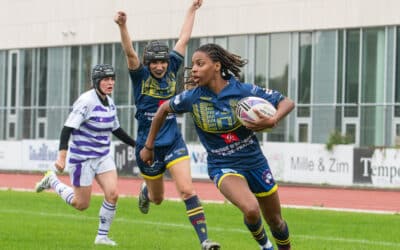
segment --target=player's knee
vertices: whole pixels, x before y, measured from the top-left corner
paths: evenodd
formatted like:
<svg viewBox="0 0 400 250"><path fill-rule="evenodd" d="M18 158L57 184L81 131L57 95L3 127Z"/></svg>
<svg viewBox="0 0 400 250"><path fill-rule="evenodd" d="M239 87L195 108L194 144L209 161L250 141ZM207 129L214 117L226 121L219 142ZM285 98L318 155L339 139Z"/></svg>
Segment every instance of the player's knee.
<svg viewBox="0 0 400 250"><path fill-rule="evenodd" d="M242 210L246 221L257 221L260 216L260 210L258 205L256 204L247 204Z"/></svg>
<svg viewBox="0 0 400 250"><path fill-rule="evenodd" d="M113 191L113 192L108 193L105 198L107 202L111 203L112 204L116 204L118 200L119 195L117 191Z"/></svg>
<svg viewBox="0 0 400 250"><path fill-rule="evenodd" d="M76 201L76 202L72 204L77 210L82 211L86 210L89 206L90 205L89 202L83 201L84 202L80 201Z"/></svg>

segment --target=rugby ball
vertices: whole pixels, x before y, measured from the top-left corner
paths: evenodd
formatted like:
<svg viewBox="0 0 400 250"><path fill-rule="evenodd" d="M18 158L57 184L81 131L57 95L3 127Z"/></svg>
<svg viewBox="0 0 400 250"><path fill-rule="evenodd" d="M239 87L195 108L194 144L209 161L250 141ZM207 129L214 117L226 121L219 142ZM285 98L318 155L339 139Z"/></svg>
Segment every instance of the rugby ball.
<svg viewBox="0 0 400 250"><path fill-rule="evenodd" d="M271 117L276 113L276 109L275 108L271 103L266 100L262 98L253 96L249 96L242 99L238 101L236 108L236 115L239 120L242 124L246 126L246 121L256 121L258 118L257 114L252 110L258 110L263 114ZM261 131L263 132L267 132L271 130L271 128L267 128L263 130Z"/></svg>

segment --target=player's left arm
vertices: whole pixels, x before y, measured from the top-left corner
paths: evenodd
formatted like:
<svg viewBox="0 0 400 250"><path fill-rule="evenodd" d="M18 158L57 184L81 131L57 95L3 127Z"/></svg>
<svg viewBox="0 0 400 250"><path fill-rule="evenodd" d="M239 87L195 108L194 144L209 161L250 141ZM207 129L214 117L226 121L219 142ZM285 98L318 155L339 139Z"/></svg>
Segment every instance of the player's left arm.
<svg viewBox="0 0 400 250"><path fill-rule="evenodd" d="M158 133L166 119L169 113L172 113L173 111L170 107L169 102L171 101L167 100L169 101L164 102L158 109L154 117L153 118L146 142L145 141L144 147L140 152L140 156L143 161L149 165L153 164L153 152L155 140Z"/></svg>
<svg viewBox="0 0 400 250"><path fill-rule="evenodd" d="M131 146L134 147L135 147L136 143L136 141L131 137L120 127L113 131L112 130L113 135L117 137L120 140L126 144Z"/></svg>
<svg viewBox="0 0 400 250"><path fill-rule="evenodd" d="M259 119L253 122L248 122L248 124L246 127L254 131L260 131L267 128L273 128L277 126L280 120L281 120L294 109L295 105L293 101L289 98L285 97L278 103L276 113L271 117L265 115L259 111L255 109L253 111L258 115Z"/></svg>
<svg viewBox="0 0 400 250"><path fill-rule="evenodd" d="M260 119L254 122L249 122L255 127L247 127L255 131L261 130L267 128L273 128L277 126L280 120L281 120L294 109L294 102L290 99L286 97L285 98L281 100L278 104L275 115L271 117L265 115L259 111L255 109L254 108L254 113L256 113Z"/></svg>
<svg viewBox="0 0 400 250"><path fill-rule="evenodd" d="M196 11L201 7L203 0L193 0L192 4L189 8L186 14L183 25L182 25L180 33L179 38L174 48L175 52L176 51L184 57L185 53L186 47L190 39L194 23Z"/></svg>

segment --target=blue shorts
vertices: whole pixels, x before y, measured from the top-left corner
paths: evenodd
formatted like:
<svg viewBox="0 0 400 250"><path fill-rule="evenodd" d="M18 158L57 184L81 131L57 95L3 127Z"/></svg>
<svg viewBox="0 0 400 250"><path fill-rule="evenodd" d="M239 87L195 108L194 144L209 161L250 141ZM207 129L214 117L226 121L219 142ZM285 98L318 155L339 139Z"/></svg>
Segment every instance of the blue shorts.
<svg viewBox="0 0 400 250"><path fill-rule="evenodd" d="M243 170L244 169L239 170L229 169L230 168L215 169L210 172L210 177L214 182L218 189L221 183L226 176L233 175L238 176L246 180L249 186L250 190L254 193L256 197L263 197L268 196L277 191L278 185L276 184L271 171L268 165L266 165L255 169Z"/></svg>
<svg viewBox="0 0 400 250"><path fill-rule="evenodd" d="M169 167L178 162L185 159L189 159L189 153L186 145L182 138L176 139L173 145L154 147L154 163L150 166L142 161L140 157L140 152L144 145L136 145L135 150L137 164L141 172L142 176L148 179L155 179L160 178Z"/></svg>

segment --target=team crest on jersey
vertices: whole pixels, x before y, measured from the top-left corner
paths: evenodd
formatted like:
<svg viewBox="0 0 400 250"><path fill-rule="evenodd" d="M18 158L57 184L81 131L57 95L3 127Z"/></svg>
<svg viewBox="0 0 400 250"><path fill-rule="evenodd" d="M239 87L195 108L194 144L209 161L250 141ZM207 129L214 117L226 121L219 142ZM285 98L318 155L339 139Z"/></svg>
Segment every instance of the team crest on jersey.
<svg viewBox="0 0 400 250"><path fill-rule="evenodd" d="M73 113L78 114L84 117L85 117L88 111L88 107L86 106L84 106L79 109L73 111Z"/></svg>
<svg viewBox="0 0 400 250"><path fill-rule="evenodd" d="M230 133L221 134L221 138L223 138L226 144L231 144L231 143L239 141L239 137L233 132L228 132Z"/></svg>
<svg viewBox="0 0 400 250"><path fill-rule="evenodd" d="M265 170L262 175L262 178L264 182L268 185L273 185L274 183L273 176L270 170Z"/></svg>

